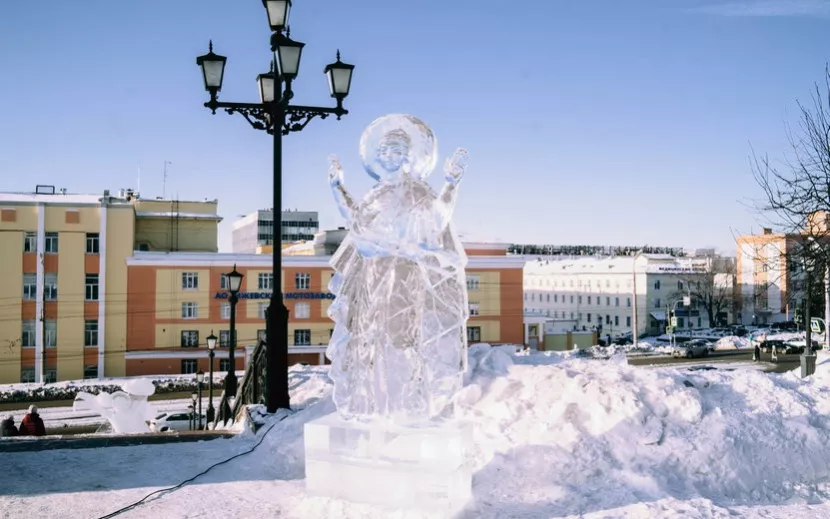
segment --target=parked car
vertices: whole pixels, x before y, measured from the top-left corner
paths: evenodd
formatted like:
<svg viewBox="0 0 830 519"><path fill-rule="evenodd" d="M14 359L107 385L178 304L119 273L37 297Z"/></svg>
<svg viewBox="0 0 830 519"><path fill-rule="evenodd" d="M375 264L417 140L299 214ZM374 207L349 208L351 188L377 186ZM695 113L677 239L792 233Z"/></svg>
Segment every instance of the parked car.
<svg viewBox="0 0 830 519"><path fill-rule="evenodd" d="M672 350L672 356L676 358L687 358L708 357L712 343L702 339L695 339L676 345Z"/></svg>
<svg viewBox="0 0 830 519"><path fill-rule="evenodd" d="M787 343L782 340L772 339L774 340L767 340L761 343L761 351L765 353L771 352L772 347L775 346L777 351L781 353L789 352L787 349Z"/></svg>
<svg viewBox="0 0 830 519"><path fill-rule="evenodd" d="M152 432L184 431L191 430L192 416L188 410L168 413L161 413L150 421L150 428ZM205 423L204 414L201 421Z"/></svg>

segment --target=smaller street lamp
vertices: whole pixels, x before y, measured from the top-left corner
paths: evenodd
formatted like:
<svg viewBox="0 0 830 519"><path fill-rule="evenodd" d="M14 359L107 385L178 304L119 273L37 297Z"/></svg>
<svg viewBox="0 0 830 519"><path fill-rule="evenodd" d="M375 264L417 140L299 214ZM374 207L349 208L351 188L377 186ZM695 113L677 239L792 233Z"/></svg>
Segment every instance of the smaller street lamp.
<svg viewBox="0 0 830 519"><path fill-rule="evenodd" d="M210 94L213 100L222 88L224 70L227 58L213 53L212 39L209 44L209 51L207 54L197 57L197 63L202 69L205 88Z"/></svg>
<svg viewBox="0 0 830 519"><path fill-rule="evenodd" d="M191 430L195 430L196 418L196 401L198 396L195 392L191 394L192 403L188 406L191 410L192 422L191 426Z"/></svg>
<svg viewBox="0 0 830 519"><path fill-rule="evenodd" d="M234 265L233 271L225 275L228 281L230 296L229 301L231 306L230 323L229 365L228 371L225 384L225 392L230 396L237 397L237 385L235 359L236 337L235 321L236 319L236 306L238 302L238 296L244 274L239 273L236 269L236 265ZM224 415L223 419L228 419Z"/></svg>
<svg viewBox="0 0 830 519"><path fill-rule="evenodd" d="M209 401L206 418L207 424L213 423L215 416L215 412L213 404L213 379L215 350L217 343L217 338L211 329L211 334L206 339L209 352L209 378L208 382L209 386Z"/></svg>
<svg viewBox="0 0 830 519"><path fill-rule="evenodd" d="M196 375L197 386L198 390L198 430L202 430L202 395L201 397L202 389L202 383L204 379L204 372L201 370L199 370Z"/></svg>
<svg viewBox="0 0 830 519"><path fill-rule="evenodd" d="M291 4L291 0L263 0L263 4L266 9L269 25L272 31L276 32L280 32L286 28L288 20Z"/></svg>

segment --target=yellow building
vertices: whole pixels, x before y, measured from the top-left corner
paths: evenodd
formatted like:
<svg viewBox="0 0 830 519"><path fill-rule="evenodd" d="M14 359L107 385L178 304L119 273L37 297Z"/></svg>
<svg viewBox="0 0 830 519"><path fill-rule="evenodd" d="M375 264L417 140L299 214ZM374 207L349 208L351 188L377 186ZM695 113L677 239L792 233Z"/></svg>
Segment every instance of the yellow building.
<svg viewBox="0 0 830 519"><path fill-rule="evenodd" d="M135 251L186 251L217 252L217 201L193 202L142 199L133 190L122 190L116 195L77 195L55 190L54 186L37 186L34 193L0 193L0 330L0 383L49 381L124 375L127 338L127 259Z"/></svg>

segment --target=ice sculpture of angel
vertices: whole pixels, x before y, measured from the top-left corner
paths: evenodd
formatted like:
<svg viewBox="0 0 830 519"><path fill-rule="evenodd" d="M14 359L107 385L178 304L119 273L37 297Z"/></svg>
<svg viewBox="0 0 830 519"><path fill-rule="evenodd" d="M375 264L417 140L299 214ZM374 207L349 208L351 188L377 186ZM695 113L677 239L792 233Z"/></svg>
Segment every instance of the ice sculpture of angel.
<svg viewBox="0 0 830 519"><path fill-rule="evenodd" d="M89 411L97 413L108 420L112 426L114 432L124 434L141 433L150 431L147 421L154 417L153 410L148 401L148 397L155 393L155 387L149 379L133 379L125 383L122 387L123 391L118 391L111 393L100 393L96 396L86 392L78 392L73 405L73 411Z"/></svg>
<svg viewBox="0 0 830 519"><path fill-rule="evenodd" d="M461 386L467 360L466 325L468 310L465 269L467 257L451 222L458 186L467 166L467 151L459 148L445 164L445 182L439 194L425 181L437 162L437 144L431 129L414 116L395 114L378 118L363 133L359 147L365 170L377 183L359 203L348 192L343 182L343 172L337 157L330 157L329 181L340 212L348 222L350 231L330 262L335 272L328 289L336 296L328 314L336 324L326 353L332 364L330 374L334 384L334 401L342 417L366 420L380 417L397 423L411 425L423 423L442 414Z"/></svg>

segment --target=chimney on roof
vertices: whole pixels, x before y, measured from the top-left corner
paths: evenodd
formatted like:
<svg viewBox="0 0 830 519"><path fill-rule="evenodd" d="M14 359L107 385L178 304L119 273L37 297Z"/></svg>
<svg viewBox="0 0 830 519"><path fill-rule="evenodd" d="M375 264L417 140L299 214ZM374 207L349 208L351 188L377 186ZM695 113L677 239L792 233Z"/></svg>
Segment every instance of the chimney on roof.
<svg viewBox="0 0 830 519"><path fill-rule="evenodd" d="M773 233L772 229L770 228L763 228L763 235L772 235Z"/></svg>

